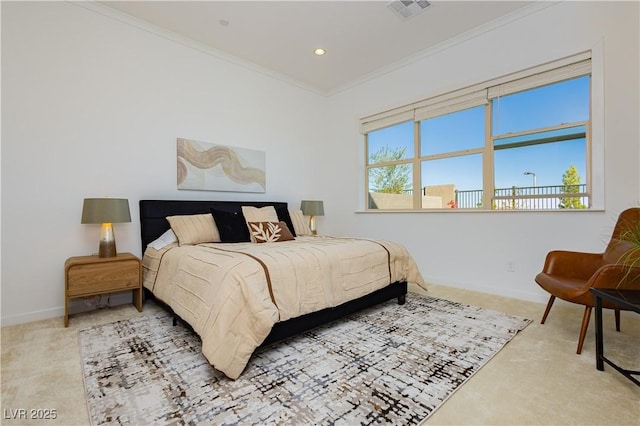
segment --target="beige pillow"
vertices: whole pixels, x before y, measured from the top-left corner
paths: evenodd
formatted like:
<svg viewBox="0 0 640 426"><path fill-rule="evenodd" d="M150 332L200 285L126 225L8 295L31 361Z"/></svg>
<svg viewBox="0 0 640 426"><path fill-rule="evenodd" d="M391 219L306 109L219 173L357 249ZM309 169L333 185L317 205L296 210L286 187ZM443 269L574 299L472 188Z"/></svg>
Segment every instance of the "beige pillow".
<svg viewBox="0 0 640 426"><path fill-rule="evenodd" d="M252 229L249 225L249 222L278 222L279 220L276 212L274 206L267 206L260 208L255 207L251 206L242 206L242 211L249 231L251 242L256 242L256 240L252 233Z"/></svg>
<svg viewBox="0 0 640 426"><path fill-rule="evenodd" d="M221 242L220 235L212 216L209 212L208 214L168 216L167 219L178 240L179 245L192 245L201 243L216 242Z"/></svg>
<svg viewBox="0 0 640 426"><path fill-rule="evenodd" d="M251 236L255 241L257 243L267 243L285 241L294 240L294 238L285 222L248 222Z"/></svg>
<svg viewBox="0 0 640 426"><path fill-rule="evenodd" d="M309 224L309 218L304 216L302 210L297 210L293 211L289 211L290 216L296 235L300 236L307 235L312 235Z"/></svg>

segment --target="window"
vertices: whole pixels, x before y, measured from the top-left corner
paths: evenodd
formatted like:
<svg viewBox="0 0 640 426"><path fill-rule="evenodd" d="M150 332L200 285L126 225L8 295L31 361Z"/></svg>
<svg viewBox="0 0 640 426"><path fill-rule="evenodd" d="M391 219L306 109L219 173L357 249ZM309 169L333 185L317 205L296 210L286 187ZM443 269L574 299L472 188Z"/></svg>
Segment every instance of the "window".
<svg viewBox="0 0 640 426"><path fill-rule="evenodd" d="M369 208L374 209L384 206L397 209L413 209L412 192L412 185L414 149L414 127L413 122L405 122L394 126L388 127L372 132L367 136L368 160L369 167L367 173L368 193L376 195L369 197Z"/></svg>
<svg viewBox="0 0 640 426"><path fill-rule="evenodd" d="M471 87L426 100L361 120L366 147L365 180L367 208L371 210L418 209L539 210L574 209L590 208L592 199L590 183L591 72L591 53L587 52Z"/></svg>

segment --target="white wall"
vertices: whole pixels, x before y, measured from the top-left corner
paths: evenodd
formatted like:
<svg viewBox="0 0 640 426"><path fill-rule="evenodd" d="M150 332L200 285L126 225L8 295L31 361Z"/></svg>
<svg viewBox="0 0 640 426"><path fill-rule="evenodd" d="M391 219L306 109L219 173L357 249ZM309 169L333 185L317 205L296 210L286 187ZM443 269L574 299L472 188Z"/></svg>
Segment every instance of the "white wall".
<svg viewBox="0 0 640 426"><path fill-rule="evenodd" d="M298 206L300 199L315 198L325 200L325 215L317 223L321 232L395 239L409 247L428 282L471 288L540 301L545 294L532 282L548 250L559 248L601 251L619 211L636 204L640 195L639 150L639 3L569 2L551 6L512 22L475 31L473 39L460 38L446 47L428 52L416 61L325 99L295 86L70 3L54 2L2 2L2 168L1 172L2 266L2 325L62 315L64 302L63 265L67 257L96 252L99 226L79 224L83 198L97 195L129 198L133 223L114 225L119 250L140 254L137 200L142 199L250 199L282 200ZM362 206L362 177L363 149L357 121L360 117L591 48L598 43L604 43L606 211L573 213L395 213L357 214ZM267 152L267 194L254 194L177 191L175 181L175 140L177 136L262 150ZM505 272L506 261L515 262L516 272Z"/></svg>
<svg viewBox="0 0 640 426"><path fill-rule="evenodd" d="M107 196L129 198L132 223L114 225L118 250L140 255L138 204L139 199L243 199L287 201L298 208L301 199L315 195L313 177L319 174L313 159L324 141L320 122L324 98L295 86L73 4L64 2L2 2L2 325L62 315L64 303L63 265L67 257L97 252L100 225L80 225L83 198ZM267 169L267 194L251 194L176 190L176 140L177 136L266 151ZM83 303L75 303L75 310L82 309Z"/></svg>
<svg viewBox="0 0 640 426"><path fill-rule="evenodd" d="M514 20L475 30L472 38L461 37L422 55L419 60L332 96L329 100L330 144L326 158L336 172L323 181L329 232L333 233L394 239L404 243L414 256L426 280L433 283L469 288L542 302L548 297L534 282L548 251L558 248L602 252L619 211L638 204L639 187L639 50L639 2L567 2L538 4ZM536 213L516 212L418 213L354 213L363 207L363 173L364 155L362 138L358 133L359 118L593 48L599 45L604 47L604 121L593 125L604 129L604 163L605 211ZM515 272L506 271L506 262L515 262ZM345 188L333 193L330 188Z"/></svg>

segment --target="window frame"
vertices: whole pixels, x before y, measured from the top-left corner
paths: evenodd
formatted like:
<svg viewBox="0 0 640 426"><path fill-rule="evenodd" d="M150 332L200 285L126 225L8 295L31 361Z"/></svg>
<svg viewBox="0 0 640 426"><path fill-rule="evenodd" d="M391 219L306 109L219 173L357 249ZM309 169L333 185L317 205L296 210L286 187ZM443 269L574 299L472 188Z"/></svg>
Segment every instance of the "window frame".
<svg viewBox="0 0 640 426"><path fill-rule="evenodd" d="M462 89L440 95L360 119L360 128L364 138L365 157L364 170L365 211L397 211L397 209L374 209L369 207L369 172L371 168L399 164L412 164L413 170L412 182L413 198L413 207L408 211L435 211L439 212L454 211L500 211L493 208L494 194L494 164L495 140L503 139L506 135L493 135L491 101L495 98L568 80L586 75L590 75L589 116L587 120L521 132L516 134L528 134L580 125L585 125L585 138L586 174L585 179L586 191L569 195L577 197L587 197L589 202L586 210L599 210L603 208L604 200L604 184L593 187L594 177L602 174L602 139L594 145L592 127L595 113L601 117L602 83L600 67L602 63L602 46L595 46L593 49L507 75ZM483 192L482 207L449 209L443 208L422 208L422 196L421 167L423 161L469 155L478 153L482 154ZM485 142L483 147L421 156L420 124L421 120L440 116L474 107L484 105L485 117ZM368 134L373 131L402 123L414 121L414 157L388 163L384 162L369 164ZM555 209L518 209L532 212L561 210ZM593 168L594 158L599 163ZM507 137L513 137L516 133L512 133Z"/></svg>

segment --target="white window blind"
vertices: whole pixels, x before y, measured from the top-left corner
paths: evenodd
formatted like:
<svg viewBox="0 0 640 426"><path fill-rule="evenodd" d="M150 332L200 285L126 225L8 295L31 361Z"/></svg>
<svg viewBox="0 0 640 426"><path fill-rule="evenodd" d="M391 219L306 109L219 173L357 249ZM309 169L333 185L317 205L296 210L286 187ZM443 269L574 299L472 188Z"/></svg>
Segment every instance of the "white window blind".
<svg viewBox="0 0 640 426"><path fill-rule="evenodd" d="M443 99L432 98L435 101L428 104L415 110L415 120L418 121L470 108L485 104L487 103L486 89L482 89L477 91L453 97L449 96Z"/></svg>
<svg viewBox="0 0 640 426"><path fill-rule="evenodd" d="M488 88L487 94L489 99L493 99L499 97L531 89L585 75L591 73L591 60L587 59L582 61L547 71L537 73L532 75Z"/></svg>
<svg viewBox="0 0 640 426"><path fill-rule="evenodd" d="M588 74L591 72L591 51L587 51L534 67L451 92L423 100L384 112L366 117L360 120L361 133L365 134L380 129L411 120L419 121L485 104L491 99L501 96Z"/></svg>
<svg viewBox="0 0 640 426"><path fill-rule="evenodd" d="M399 111L394 110L392 113L384 113L372 116L368 119L366 118L361 120L361 133L364 134L387 127L407 121L414 120L414 112L412 108L411 110Z"/></svg>

